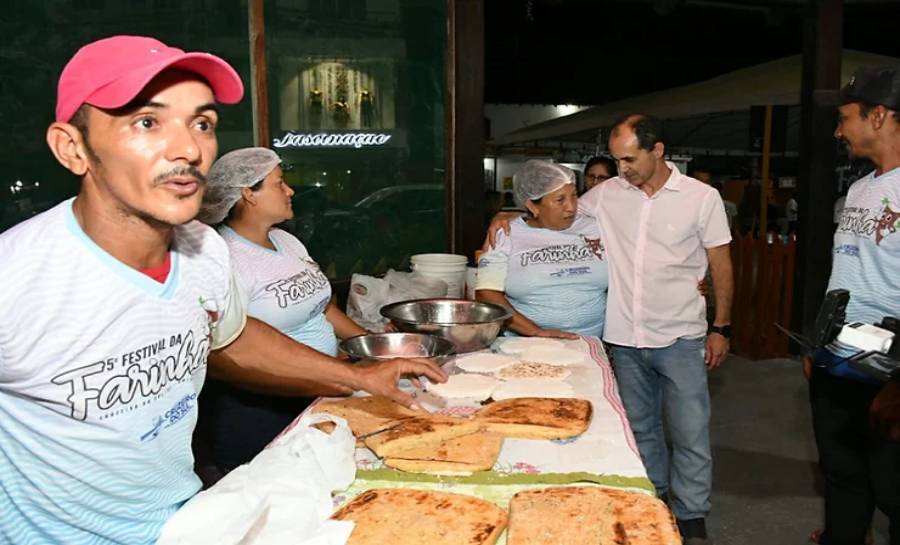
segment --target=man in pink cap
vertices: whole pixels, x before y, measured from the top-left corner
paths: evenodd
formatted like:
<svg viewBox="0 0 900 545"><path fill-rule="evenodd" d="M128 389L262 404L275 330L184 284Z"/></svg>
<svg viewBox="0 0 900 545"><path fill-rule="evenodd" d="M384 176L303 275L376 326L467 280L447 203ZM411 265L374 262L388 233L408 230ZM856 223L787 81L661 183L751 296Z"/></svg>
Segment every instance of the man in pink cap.
<svg viewBox="0 0 900 545"><path fill-rule="evenodd" d="M206 53L188 53L146 37L116 36L89 44L76 53L60 75L55 122L47 130L47 142L58 162L82 179L78 196L1 234L0 295L0 413L0 543L135 544L155 542L165 521L200 488L190 447L197 402L209 362L210 373L253 390L291 395L331 393L363 389L412 405L414 401L395 386L402 375L424 375L441 382L446 376L431 361L397 360L374 366L348 366L301 345L262 323L246 317L243 298L232 279L227 247L213 230L193 220L200 207L207 173L216 155L217 103L233 104L242 99L243 87L238 75L224 60Z"/></svg>

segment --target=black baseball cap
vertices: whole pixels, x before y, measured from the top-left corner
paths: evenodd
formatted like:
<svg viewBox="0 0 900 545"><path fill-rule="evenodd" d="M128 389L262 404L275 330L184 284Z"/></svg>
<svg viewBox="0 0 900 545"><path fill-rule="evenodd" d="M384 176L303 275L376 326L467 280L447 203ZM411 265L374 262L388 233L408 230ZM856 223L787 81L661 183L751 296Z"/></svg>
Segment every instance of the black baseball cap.
<svg viewBox="0 0 900 545"><path fill-rule="evenodd" d="M819 104L837 106L855 102L860 102L875 105L882 105L891 110L900 111L900 64L880 67L867 66L857 69L846 85L839 90L833 91L815 91L815 99Z"/></svg>

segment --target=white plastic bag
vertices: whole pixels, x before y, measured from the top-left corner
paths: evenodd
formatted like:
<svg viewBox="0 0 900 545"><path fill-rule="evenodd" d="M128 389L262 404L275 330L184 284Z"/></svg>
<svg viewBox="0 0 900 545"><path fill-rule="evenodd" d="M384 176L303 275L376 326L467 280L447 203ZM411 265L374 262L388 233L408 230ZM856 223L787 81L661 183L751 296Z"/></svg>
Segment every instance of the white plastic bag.
<svg viewBox="0 0 900 545"><path fill-rule="evenodd" d="M354 459L355 439L343 419L323 414L306 415L271 446L259 454L249 463L235 469L214 486L191 499L163 527L158 545L194 545L214 543L218 545L277 545L288 543L299 545L344 545L352 532L353 523L329 520L333 507L331 496L333 491L346 489L354 480L356 469ZM336 428L329 434L309 426L322 421L334 421Z"/></svg>
<svg viewBox="0 0 900 545"><path fill-rule="evenodd" d="M349 318L364 328L373 331L382 331L386 320L379 314L380 309L387 301L389 290L389 285L387 280L360 274L352 274L347 303L346 313Z"/></svg>
<svg viewBox="0 0 900 545"><path fill-rule="evenodd" d="M381 316L380 309L390 303L415 299L445 297L447 293L447 283L442 280L424 276L415 272L409 273L389 269L383 279L357 274L352 275L347 305L347 315L362 327L374 331L382 331L389 320Z"/></svg>

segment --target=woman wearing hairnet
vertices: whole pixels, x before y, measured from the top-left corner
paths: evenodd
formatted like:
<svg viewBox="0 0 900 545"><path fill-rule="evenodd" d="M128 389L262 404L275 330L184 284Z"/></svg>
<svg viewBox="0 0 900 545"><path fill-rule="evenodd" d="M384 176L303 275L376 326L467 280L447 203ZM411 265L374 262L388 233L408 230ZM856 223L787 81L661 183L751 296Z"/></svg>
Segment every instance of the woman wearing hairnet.
<svg viewBox="0 0 900 545"><path fill-rule="evenodd" d="M514 197L517 205L529 211L527 218L519 218L511 222L509 235L499 230L494 248L481 255L475 293L479 300L513 307L513 317L508 328L518 335L571 338L581 335L602 336L607 298L608 272L602 238L596 221L578 214L575 175L571 170L548 161L529 160L514 178Z"/></svg>
<svg viewBox="0 0 900 545"><path fill-rule="evenodd" d="M211 225L218 225L218 231L228 244L236 277L248 299L248 314L269 324L295 340L330 356L337 354L337 337L344 338L367 333L331 302L331 285L298 238L274 226L293 217L291 198L294 192L284 181L278 155L267 148L244 148L225 154L215 162L211 169L199 219ZM248 461L260 451L298 415L309 400L268 396L249 392L212 380L208 389L204 391L204 414L216 465L227 470Z"/></svg>

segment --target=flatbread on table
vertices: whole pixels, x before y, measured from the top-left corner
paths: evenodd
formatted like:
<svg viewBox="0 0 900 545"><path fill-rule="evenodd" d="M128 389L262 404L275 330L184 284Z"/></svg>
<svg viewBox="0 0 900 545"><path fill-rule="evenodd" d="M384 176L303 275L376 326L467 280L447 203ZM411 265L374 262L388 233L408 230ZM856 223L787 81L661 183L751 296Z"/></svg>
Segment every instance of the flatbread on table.
<svg viewBox="0 0 900 545"><path fill-rule="evenodd" d="M445 383L429 384L427 387L427 391L446 399L473 399L481 401L489 398L500 381L492 376L477 374L463 373L461 374L450 375Z"/></svg>
<svg viewBox="0 0 900 545"><path fill-rule="evenodd" d="M518 363L520 360L514 356L484 352L458 357L455 361L455 365L459 368L467 372L476 373L493 373L508 366Z"/></svg>
<svg viewBox="0 0 900 545"><path fill-rule="evenodd" d="M494 466L501 450L503 442L503 435L487 432L477 432L444 441L436 446L422 446L398 451L384 461L385 465L404 471L442 475L470 475L474 472L489 470Z"/></svg>
<svg viewBox="0 0 900 545"><path fill-rule="evenodd" d="M365 445L381 458L395 457L397 453L424 447L436 447L446 440L474 433L481 429L482 423L474 419L431 415L401 420L396 426L365 438Z"/></svg>
<svg viewBox="0 0 900 545"><path fill-rule="evenodd" d="M606 544L629 545L681 545L681 538L671 513L664 503L657 499L642 493L593 486L589 487L555 487L519 492L511 499L507 545L589 545Z"/></svg>
<svg viewBox="0 0 900 545"><path fill-rule="evenodd" d="M352 521L356 524L346 545L494 545L508 523L506 512L495 504L472 496L434 491L405 489L372 489L357 496L333 514L331 519Z"/></svg>
<svg viewBox="0 0 900 545"><path fill-rule="evenodd" d="M510 337L497 340L497 346L502 353L512 355L518 355L527 350L533 348L560 349L564 348L564 344L560 341L555 339L540 337Z"/></svg>
<svg viewBox="0 0 900 545"><path fill-rule="evenodd" d="M586 360L585 354L577 350L564 348L533 347L525 350L518 354L519 359L525 362L534 362L560 366L569 366L583 364Z"/></svg>
<svg viewBox="0 0 900 545"><path fill-rule="evenodd" d="M484 430L500 433L507 437L530 439L559 439L577 436L587 430L592 416L592 406L590 401L582 399L531 397L524 397L492 402L475 413L474 418L482 423Z"/></svg>
<svg viewBox="0 0 900 545"><path fill-rule="evenodd" d="M338 400L332 400L319 402L310 410L314 413L326 413L341 417L347 420L352 433L358 438L385 430L396 425L401 421L410 418L421 416L421 412L412 410L399 404L384 396L365 396L363 397L350 397Z"/></svg>
<svg viewBox="0 0 900 545"><path fill-rule="evenodd" d="M504 380L517 379L563 380L571 374L570 370L563 366L554 365L543 363L523 361L501 368L493 374L497 377Z"/></svg>
<svg viewBox="0 0 900 545"><path fill-rule="evenodd" d="M540 397L557 398L573 398L577 397L574 388L566 382L557 380L515 379L511 379L503 382L497 386L494 390L491 397L496 401L506 400L516 398L536 398Z"/></svg>

